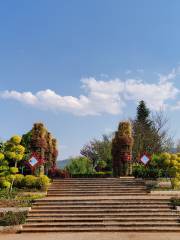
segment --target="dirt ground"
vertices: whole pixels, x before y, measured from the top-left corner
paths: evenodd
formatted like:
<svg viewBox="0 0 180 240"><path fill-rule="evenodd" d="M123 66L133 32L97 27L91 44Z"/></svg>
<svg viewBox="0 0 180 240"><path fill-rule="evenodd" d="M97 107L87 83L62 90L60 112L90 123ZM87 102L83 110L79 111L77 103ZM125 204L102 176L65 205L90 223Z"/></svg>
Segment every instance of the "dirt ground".
<svg viewBox="0 0 180 240"><path fill-rule="evenodd" d="M33 240L83 240L94 240L92 239L101 240L180 240L180 233L169 233L132 233L120 233L122 232L116 233L107 233L103 232L105 233L49 233L21 234L0 234L0 240Z"/></svg>

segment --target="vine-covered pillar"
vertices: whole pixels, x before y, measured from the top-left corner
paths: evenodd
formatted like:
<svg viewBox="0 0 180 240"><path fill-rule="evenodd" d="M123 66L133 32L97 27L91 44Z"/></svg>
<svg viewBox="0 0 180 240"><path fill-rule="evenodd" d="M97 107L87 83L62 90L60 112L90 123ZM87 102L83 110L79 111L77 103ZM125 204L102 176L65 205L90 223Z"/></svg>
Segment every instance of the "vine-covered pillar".
<svg viewBox="0 0 180 240"><path fill-rule="evenodd" d="M118 131L115 132L115 136L113 139L112 144L112 148L113 168L113 174L115 177L122 176L128 176L132 174L132 149L133 143L132 132L132 128L130 122L120 122L119 124Z"/></svg>

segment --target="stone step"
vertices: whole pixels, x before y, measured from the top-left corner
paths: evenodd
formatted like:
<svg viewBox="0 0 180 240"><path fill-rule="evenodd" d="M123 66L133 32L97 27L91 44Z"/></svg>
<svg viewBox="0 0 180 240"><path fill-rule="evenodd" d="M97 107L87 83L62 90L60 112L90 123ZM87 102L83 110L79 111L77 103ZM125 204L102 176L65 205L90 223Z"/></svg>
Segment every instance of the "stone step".
<svg viewBox="0 0 180 240"><path fill-rule="evenodd" d="M77 218L75 217L82 218L92 218L90 217L97 218L117 218L121 217L125 218L140 217L180 217L178 213L176 212L140 212L136 213L130 212L126 213L122 212L118 213L87 213L89 214L82 213L76 214L78 213L60 213L62 214L54 213L42 213L44 212L39 213L35 213L29 212L28 217L38 218L39 217L46 217L50 218L54 217L63 218Z"/></svg>
<svg viewBox="0 0 180 240"><path fill-rule="evenodd" d="M120 209L127 209L127 205L116 205L112 206L104 205L91 205L83 206L69 205L65 206L55 205L47 205L43 206L33 206L32 210L42 210L57 209L55 210L65 209L63 210L70 209L68 210L75 209L79 210L88 209L109 209L113 210ZM132 208L136 209L150 209L154 208L161 209L173 209L173 207L169 205L168 204L159 206L160 205L151 205L143 204L139 205L135 204L128 205L129 210L130 209Z"/></svg>
<svg viewBox="0 0 180 240"><path fill-rule="evenodd" d="M113 183L115 184L109 183L87 183L83 182L85 183L81 182L83 183L53 183L53 186L59 187L60 186L86 186L84 185L91 186L98 186L96 187L101 186L118 186L116 187L121 186L127 187L130 186L145 186L145 184L143 183L138 182L140 183Z"/></svg>
<svg viewBox="0 0 180 240"><path fill-rule="evenodd" d="M58 198L60 199L54 198L49 198L47 197L43 199L37 199L35 203L35 204L44 203L51 203L67 204L94 204L98 203L107 204L114 204L123 203L123 202L128 204L131 203L159 203L157 204L164 203L170 203L170 200L165 198L164 199L154 198L147 198L147 195L145 199L141 196L137 198L131 198L123 196L123 198L91 198L93 199L86 198L80 199L82 198L74 199L64 199Z"/></svg>
<svg viewBox="0 0 180 240"><path fill-rule="evenodd" d="M173 206L169 203L152 203L146 202L148 203L142 203L134 202L128 203L126 204L125 202L119 203L76 203L78 204L70 203L65 204L59 203L47 203L49 202L40 204L39 203L33 204L33 208L36 207L59 207L63 208L74 207L78 207L82 208L82 207L86 208L97 207L103 208L101 207L119 207L119 208L125 204L126 208L128 207L137 206L137 207L142 206L148 206L155 207L157 206L159 208L164 207L162 208L167 207L172 208Z"/></svg>
<svg viewBox="0 0 180 240"><path fill-rule="evenodd" d="M46 213L50 214L59 213L59 214L68 213L73 214L71 213L76 213L77 215L81 213L87 214L92 213L117 213L122 212L126 213L131 212L136 213L141 212L139 213L157 212L155 213L163 212L163 213L167 212L171 212L171 209L167 208L166 209L148 208L134 208L126 209L127 208L118 209L120 208L116 209L81 209L61 209L63 210L59 209L33 209L32 207L31 213Z"/></svg>
<svg viewBox="0 0 180 240"><path fill-rule="evenodd" d="M124 195L131 196L136 196L137 194L136 192L132 192L128 193L129 192L123 193L114 193L116 192L112 193L105 192L87 193L89 192L79 193L78 194L76 193L49 193L48 191L47 197L58 197L62 196L60 197L76 196L82 196L86 197L91 196L126 196ZM138 191L138 195L145 195L148 193L141 192L143 193L139 192Z"/></svg>
<svg viewBox="0 0 180 240"><path fill-rule="evenodd" d="M18 232L27 233L32 233L51 232L126 232L124 231L129 232L180 232L180 227L178 226L144 226L138 226L130 227L126 226L120 227L106 227L102 226L104 227L88 227L80 228L82 227L77 227L71 228L73 227L59 228L60 227L52 228L38 228L34 227L28 228L24 228Z"/></svg>
<svg viewBox="0 0 180 240"><path fill-rule="evenodd" d="M39 206L54 205L69 206L73 205L80 206L84 206L89 205L87 206L96 205L107 205L111 206L121 204L125 204L129 206L129 205L136 204L140 205L147 204L156 205L158 204L159 206L166 205L171 205L170 201L166 200L167 201L155 201L157 200L151 201L150 200L144 201L132 200L127 202L126 200L122 201L113 201L115 202L109 201L66 201L68 202L59 200L53 201L53 200L51 201L44 201L40 202L40 201L34 203L33 206Z"/></svg>
<svg viewBox="0 0 180 240"><path fill-rule="evenodd" d="M141 194L141 193L145 194L148 192L146 191L134 190L124 191L118 190L120 191L116 190L118 191L105 190L101 189L103 190L96 191L92 191L90 190L86 191L80 190L81 191L76 190L62 191L64 190L48 191L48 195L55 194L87 194L85 195L90 194L98 194L98 195L102 193L103 194L119 194L123 195L124 194L131 193L135 194L136 193Z"/></svg>
<svg viewBox="0 0 180 240"><path fill-rule="evenodd" d="M91 217L87 218L83 217L84 218L80 218L76 217L74 218L65 217L67 218L57 217L38 217L32 218L34 217L29 217L26 223L37 222L94 222L115 221L119 222L138 221L144 222L153 221L169 221L176 222L178 221L177 216L159 217L160 216L154 217L146 217L138 216L140 217L135 216L137 217L123 218L125 217L109 218L95 218Z"/></svg>
<svg viewBox="0 0 180 240"><path fill-rule="evenodd" d="M86 223L82 222L75 223L77 222L71 222L67 224L68 223L62 222L54 222L42 223L38 223L38 226L37 225L36 223L31 223L25 224L25 227L36 226L34 227L40 227L53 226L51 227L61 226L65 227L72 226L81 226L83 227L88 225L89 226L125 226L142 226L146 225L151 226L155 225L155 226L159 225L160 226L169 226L176 225L180 226L180 224L177 219L177 222L168 222L170 221L165 222L157 221L156 222L149 220L151 221L143 222L137 222L131 221L123 222L119 222L115 220L115 221L104 220L103 222L90 222Z"/></svg>
<svg viewBox="0 0 180 240"><path fill-rule="evenodd" d="M85 192L83 191L94 192L104 191L113 192L127 192L131 191L135 192L144 191L148 190L145 188L127 188L123 189L119 188L115 189L111 188L103 188L99 189L95 188L85 188L87 189L79 188L73 188L65 189L61 188L57 189L51 189L53 188L49 189L49 192Z"/></svg>
<svg viewBox="0 0 180 240"><path fill-rule="evenodd" d="M169 199L165 197L150 196L143 181L140 179L136 180L132 178L124 178L92 179L82 178L80 179L69 179L55 180L52 184L48 191L48 196L44 199L40 199L36 201L28 215L27 221L23 228L22 232L86 232L107 231L111 232L124 231L180 231L179 213L173 209Z"/></svg>

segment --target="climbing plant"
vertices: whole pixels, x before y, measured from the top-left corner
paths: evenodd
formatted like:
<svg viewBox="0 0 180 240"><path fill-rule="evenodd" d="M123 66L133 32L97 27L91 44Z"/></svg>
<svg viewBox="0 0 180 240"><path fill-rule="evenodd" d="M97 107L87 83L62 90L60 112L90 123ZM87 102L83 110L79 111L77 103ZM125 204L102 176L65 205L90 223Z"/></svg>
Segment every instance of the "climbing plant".
<svg viewBox="0 0 180 240"><path fill-rule="evenodd" d="M36 170L40 172L36 173L42 175L44 172L48 173L49 169L53 168L56 164L56 160L58 155L57 144L57 142L55 138L53 138L51 133L47 130L43 124L44 123L35 123L30 131L22 136L22 144L26 149L25 156L24 160L27 161L30 157L32 154L38 158L40 161L41 159L41 163L39 166Z"/></svg>
<svg viewBox="0 0 180 240"><path fill-rule="evenodd" d="M131 161L131 157L133 142L131 126L132 125L128 122L120 122L119 124L118 131L115 132L115 135L112 141L112 148L113 168L113 172L114 176L124 176L131 175L132 170Z"/></svg>

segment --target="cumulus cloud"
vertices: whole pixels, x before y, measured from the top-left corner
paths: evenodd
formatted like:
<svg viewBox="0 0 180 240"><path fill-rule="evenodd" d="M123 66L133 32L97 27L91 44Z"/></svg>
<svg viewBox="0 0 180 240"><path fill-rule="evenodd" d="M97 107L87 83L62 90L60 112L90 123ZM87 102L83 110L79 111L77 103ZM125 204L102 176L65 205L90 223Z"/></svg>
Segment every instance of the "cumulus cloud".
<svg viewBox="0 0 180 240"><path fill-rule="evenodd" d="M167 75L157 74L159 75L159 79L160 83L164 83L171 80L175 79L180 72L180 66L176 67L178 68L173 68L170 73L166 74Z"/></svg>
<svg viewBox="0 0 180 240"><path fill-rule="evenodd" d="M137 102L143 99L152 110L158 110L167 107L167 100L175 99L179 92L179 91L170 80L176 76L177 72L173 70L170 74L165 77L161 76L157 83L148 83L141 80L133 79L122 80L118 78L106 81L104 80L98 80L93 77L85 78L81 80L84 93L78 97L70 96L62 96L52 90L48 89L36 92L37 93L27 92L9 91L5 91L0 93L0 97L4 99L11 99L45 110L62 111L69 112L75 115L85 116L88 115L99 115L104 113L111 114L121 114L129 101L137 103Z"/></svg>

